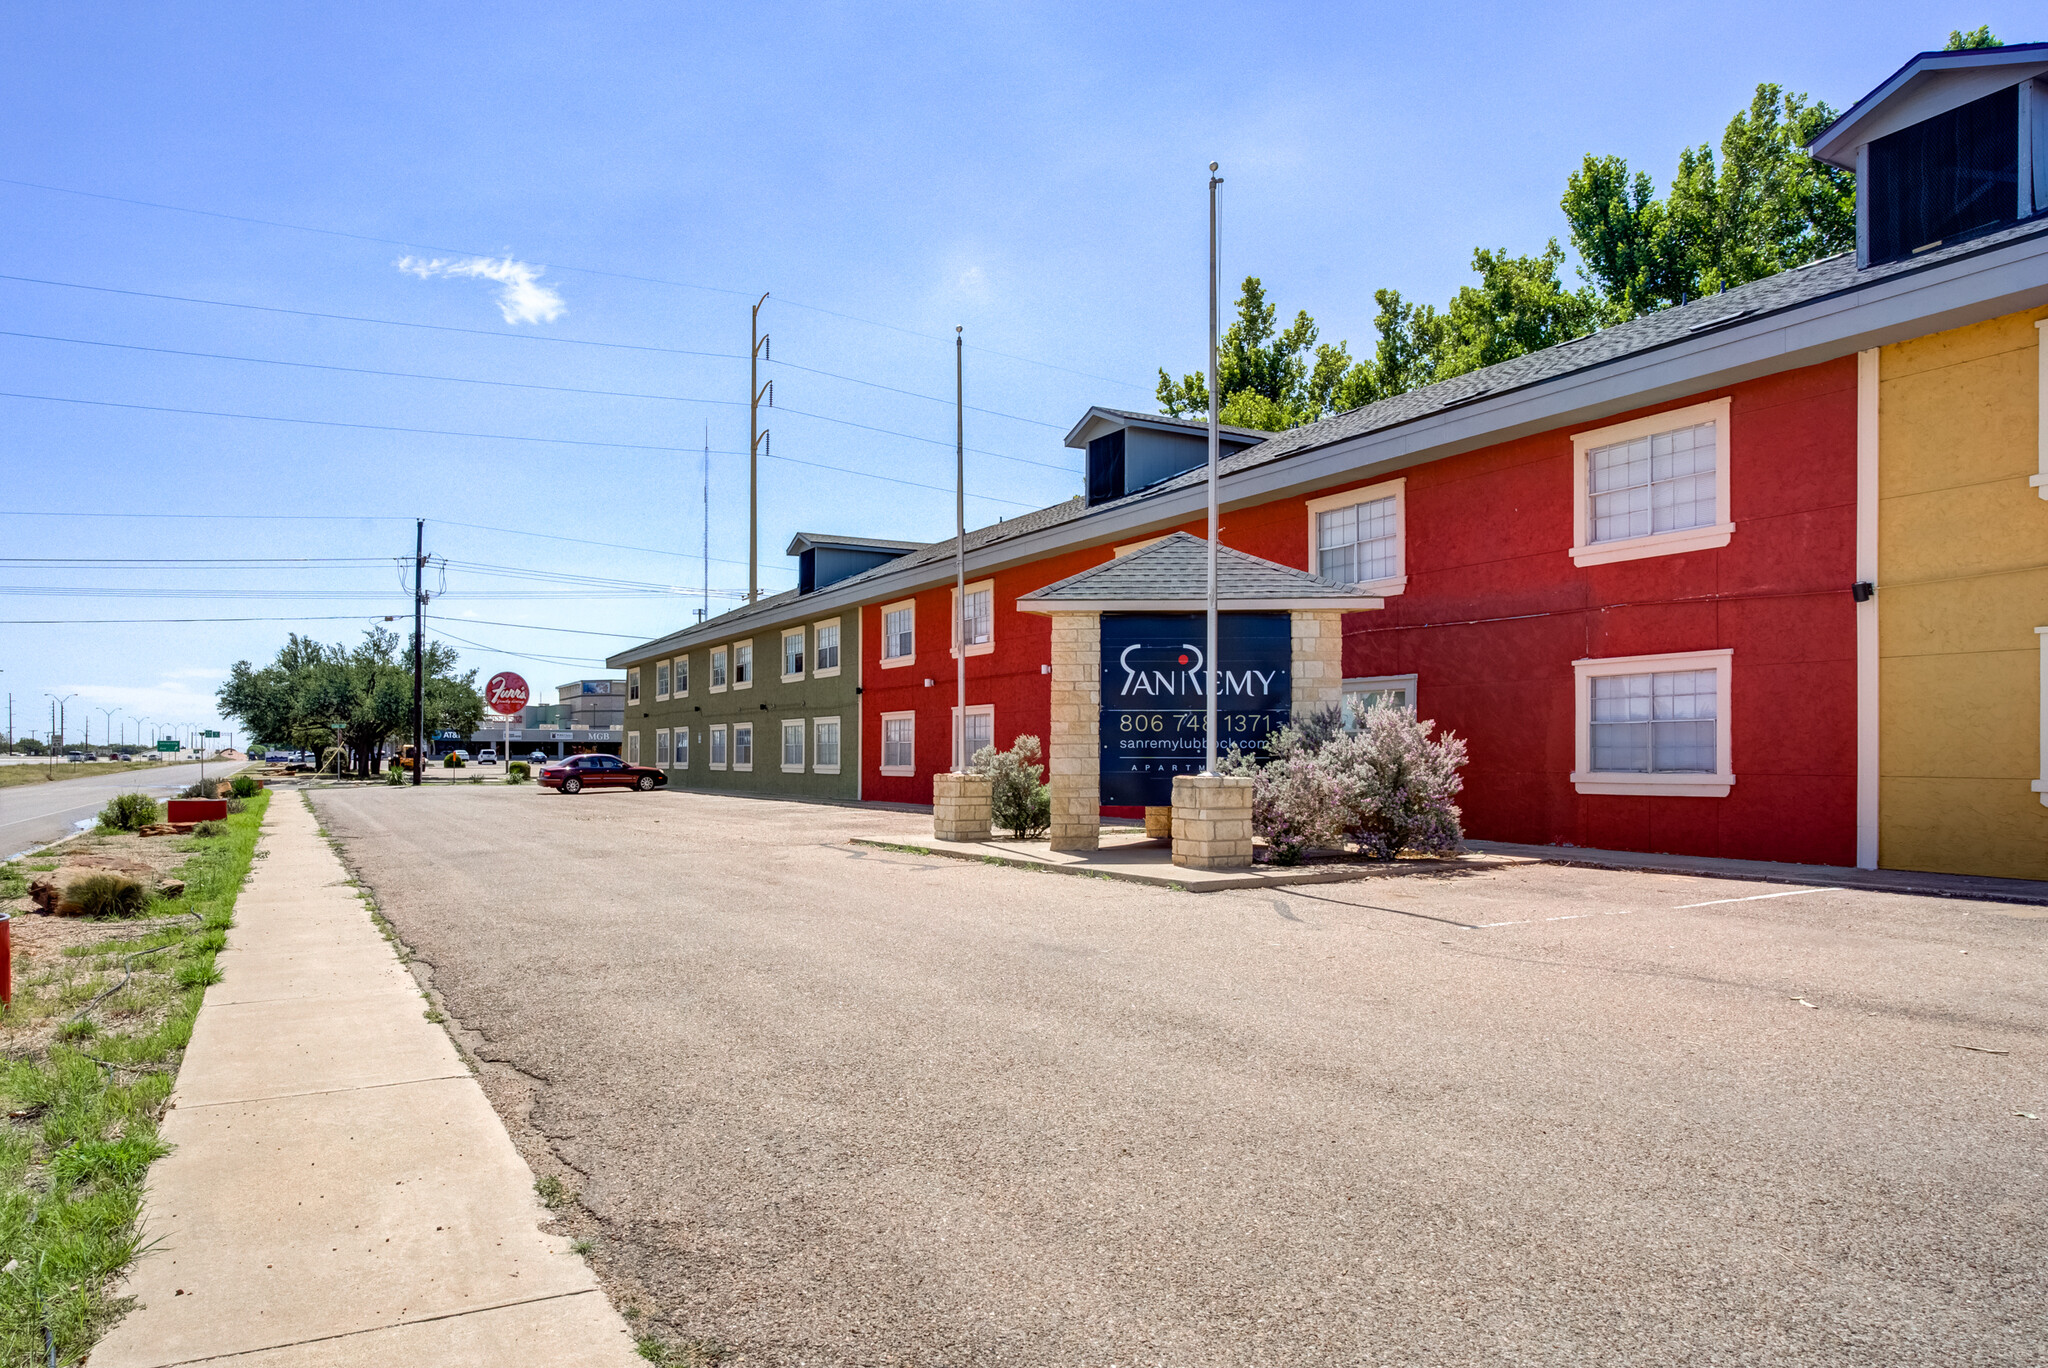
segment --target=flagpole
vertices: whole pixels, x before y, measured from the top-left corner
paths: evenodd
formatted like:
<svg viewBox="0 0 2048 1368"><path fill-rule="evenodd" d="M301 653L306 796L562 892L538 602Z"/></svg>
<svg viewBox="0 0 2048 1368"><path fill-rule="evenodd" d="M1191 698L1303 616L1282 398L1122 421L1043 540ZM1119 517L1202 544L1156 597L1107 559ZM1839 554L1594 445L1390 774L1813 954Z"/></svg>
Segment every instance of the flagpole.
<svg viewBox="0 0 2048 1368"><path fill-rule="evenodd" d="M954 773L965 774L970 767L965 752L966 669L965 663L967 643L966 632L964 510L964 405L963 326L956 326L956 592L954 618L957 692L954 726Z"/></svg>
<svg viewBox="0 0 2048 1368"><path fill-rule="evenodd" d="M1217 187L1224 182L1214 174L1219 164L1211 161L1209 187L1209 304L1208 327L1208 446L1207 491L1208 521L1206 611L1206 714L1204 775L1215 775L1218 758L1218 617L1217 550L1219 525L1218 498L1220 440L1218 378L1219 274L1218 251Z"/></svg>

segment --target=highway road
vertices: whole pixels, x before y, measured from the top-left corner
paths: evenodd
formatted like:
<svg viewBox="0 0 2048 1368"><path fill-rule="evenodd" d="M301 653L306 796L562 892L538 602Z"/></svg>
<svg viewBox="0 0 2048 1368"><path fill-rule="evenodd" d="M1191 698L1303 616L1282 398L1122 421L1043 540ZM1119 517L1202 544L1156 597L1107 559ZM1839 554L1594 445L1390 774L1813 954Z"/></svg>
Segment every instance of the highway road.
<svg viewBox="0 0 2048 1368"><path fill-rule="evenodd" d="M75 832L80 821L94 818L108 800L119 793L141 791L161 799L197 781L202 767L196 763L14 787L0 788L0 858L11 858L25 851ZM219 777L242 767L238 762L213 762L204 768Z"/></svg>

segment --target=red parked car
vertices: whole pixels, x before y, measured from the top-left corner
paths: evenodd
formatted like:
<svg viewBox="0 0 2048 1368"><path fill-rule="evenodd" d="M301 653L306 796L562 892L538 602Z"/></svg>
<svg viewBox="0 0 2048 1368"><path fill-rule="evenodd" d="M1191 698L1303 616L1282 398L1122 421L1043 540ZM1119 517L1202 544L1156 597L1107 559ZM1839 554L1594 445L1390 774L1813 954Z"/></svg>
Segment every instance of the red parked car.
<svg viewBox="0 0 2048 1368"><path fill-rule="evenodd" d="M540 771L538 783L568 794L575 794L586 788L612 787L633 788L644 792L667 785L667 776L663 771L650 767L626 765L619 757L602 754L582 754L549 762Z"/></svg>

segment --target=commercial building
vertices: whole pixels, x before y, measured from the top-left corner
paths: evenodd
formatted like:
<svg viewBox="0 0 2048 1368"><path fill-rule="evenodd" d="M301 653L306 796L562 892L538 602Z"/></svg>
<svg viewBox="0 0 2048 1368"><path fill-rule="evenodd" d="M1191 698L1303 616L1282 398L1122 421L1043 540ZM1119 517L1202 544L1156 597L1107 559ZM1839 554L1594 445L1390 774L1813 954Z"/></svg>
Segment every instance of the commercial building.
<svg viewBox="0 0 2048 1368"><path fill-rule="evenodd" d="M1221 541L1247 556L1377 602L1303 620L1342 636L1330 660L1346 707L1389 697L1468 739L1465 827L1478 838L1762 859L2048 877L2048 375L2040 326L2048 310L2048 45L1919 55L1815 140L1814 155L1859 170L1857 249L1281 434L1226 432ZM1066 440L1088 458L1084 494L968 535L965 613L955 611L955 544L870 544L870 562L613 658L643 675L666 655L769 642L835 621L849 664L831 692L754 703L777 727L829 711L841 725L840 765L724 786L929 803L933 775L952 766L955 653L966 654L969 747L1055 733L1055 703L1108 716L1115 664L1097 636L1096 687L1061 691L1047 589L1181 532L1206 535L1201 424L1092 408ZM1158 556L1156 599L1126 594L1105 615L1185 611L1187 558ZM1295 634L1272 668L1325 661ZM1056 788L1088 779L1053 757Z"/></svg>
<svg viewBox="0 0 2048 1368"><path fill-rule="evenodd" d="M553 758L576 753L623 754L626 679L594 678L571 681L557 687L557 701L552 704L531 704L509 723L489 713L466 741L452 736L435 738L434 748L437 755L462 745L474 754L483 746L503 749L509 744L513 758L526 758L537 750Z"/></svg>

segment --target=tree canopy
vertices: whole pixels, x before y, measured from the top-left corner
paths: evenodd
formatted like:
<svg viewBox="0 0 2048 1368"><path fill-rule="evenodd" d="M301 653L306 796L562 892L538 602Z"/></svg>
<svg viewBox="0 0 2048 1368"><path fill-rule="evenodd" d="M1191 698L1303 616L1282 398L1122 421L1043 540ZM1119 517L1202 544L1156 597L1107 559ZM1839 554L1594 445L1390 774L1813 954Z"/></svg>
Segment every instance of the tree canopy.
<svg viewBox="0 0 2048 1368"><path fill-rule="evenodd" d="M318 750L339 741L359 773L370 773L377 748L392 737L410 732L413 682L408 640L393 632L371 627L357 646L327 645L293 632L272 663L257 669L246 660L236 663L217 695L221 715L238 719L252 743ZM440 643L429 643L425 650L424 723L429 730L453 729L467 736L480 725L484 705L475 685L475 670L456 677L457 651Z"/></svg>
<svg viewBox="0 0 2048 1368"><path fill-rule="evenodd" d="M1567 255L1555 237L1536 255L1479 247L1470 260L1477 282L1461 287L1445 308L1410 301L1393 288L1376 290L1375 343L1369 355L1354 359L1344 341L1321 343L1315 321L1305 309L1284 329L1259 277L1247 277L1219 353L1220 418L1229 425L1280 431L1584 335L1593 330L1851 249L1854 243L1854 177L1807 156L1803 145L1837 116L1829 105L1764 82L1724 129L1717 148L1706 143L1681 149L1672 183L1660 198L1653 178L1618 156L1588 154L1568 179L1561 202L1581 284L1570 288L1562 277ZM1201 373L1172 378L1162 366L1156 392L1163 412L1176 415L1207 414L1207 386ZM1987 29L1951 34L1950 47L1996 45Z"/></svg>

